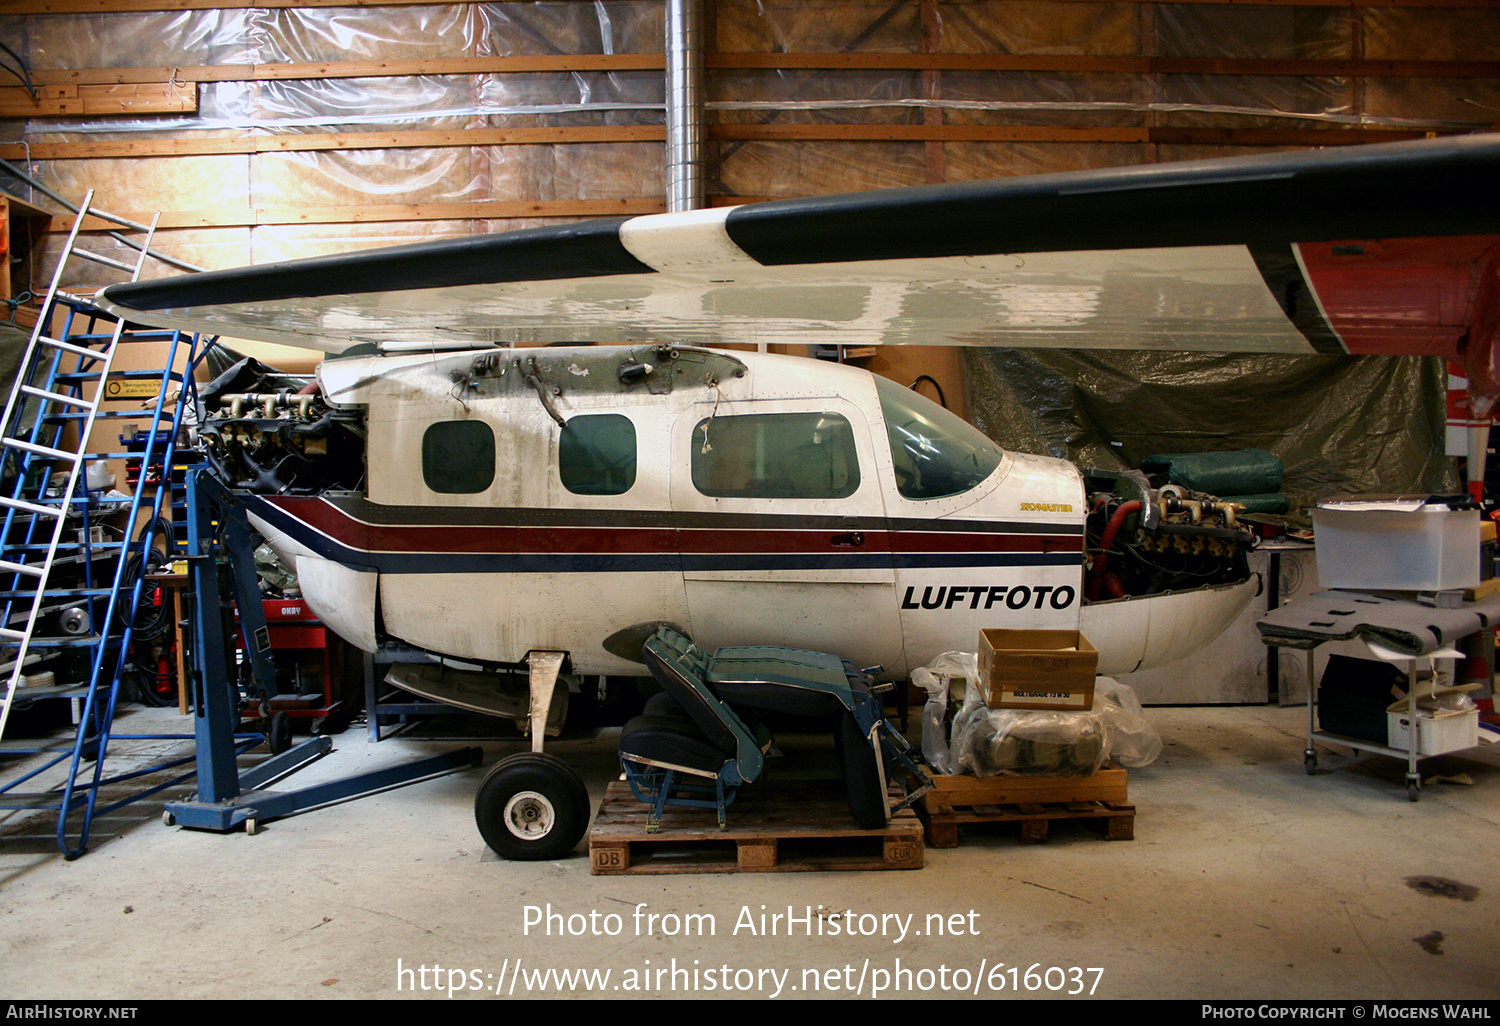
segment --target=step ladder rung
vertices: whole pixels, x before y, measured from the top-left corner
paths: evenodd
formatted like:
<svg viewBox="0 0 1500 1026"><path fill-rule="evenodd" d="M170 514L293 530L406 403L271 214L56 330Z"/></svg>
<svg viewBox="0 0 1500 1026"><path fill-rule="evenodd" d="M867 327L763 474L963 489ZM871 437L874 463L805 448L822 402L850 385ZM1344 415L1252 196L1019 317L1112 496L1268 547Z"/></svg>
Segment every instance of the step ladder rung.
<svg viewBox="0 0 1500 1026"><path fill-rule="evenodd" d="M102 362L108 356L107 352L92 349L66 341L45 336L40 336L38 341L51 347L80 357Z"/></svg>
<svg viewBox="0 0 1500 1026"><path fill-rule="evenodd" d="M93 409L93 403L82 397L67 395L28 385L22 385L20 389L23 393L43 400L53 402L83 410L89 410Z"/></svg>
<svg viewBox="0 0 1500 1026"><path fill-rule="evenodd" d="M100 420L121 419L130 419L139 420L148 415L150 411L141 409L132 410L101 410L91 415ZM91 414L87 413L57 413L43 416L47 422L67 423L86 419ZM162 423L170 427L173 421L170 417L163 415ZM124 401L119 397L106 397L107 400Z"/></svg>
<svg viewBox="0 0 1500 1026"><path fill-rule="evenodd" d="M0 548L0 553L43 552L50 550L54 547L45 542L7 544ZM96 553L103 550L117 549L123 547L126 543L118 541L90 542L87 548ZM56 547L57 552L79 553L84 547L83 543L73 542L60 542Z"/></svg>
<svg viewBox="0 0 1500 1026"><path fill-rule="evenodd" d="M40 578L45 575L45 567L37 565L26 564L0 559L0 572L22 574L33 577Z"/></svg>
<svg viewBox="0 0 1500 1026"><path fill-rule="evenodd" d="M6 497L0 497L0 509L12 509L37 515L56 518L65 515L62 506L48 506Z"/></svg>
<svg viewBox="0 0 1500 1026"><path fill-rule="evenodd" d="M91 589L46 589L41 592L42 597L50 603L60 605L70 601L82 602L90 599L105 598L113 593L113 588L95 588ZM33 590L27 591L16 591L0 590L0 601L34 597L37 593Z"/></svg>
<svg viewBox="0 0 1500 1026"><path fill-rule="evenodd" d="M116 269L133 274L135 270L135 266L98 254L75 248L73 251L73 255Z"/></svg>
<svg viewBox="0 0 1500 1026"><path fill-rule="evenodd" d="M165 373L161 370L118 370L112 372L110 376L116 378L135 380L161 380ZM173 371L165 375L170 382L179 382L183 379L181 373Z"/></svg>
<svg viewBox="0 0 1500 1026"><path fill-rule="evenodd" d="M0 642L14 642L18 643L26 640L28 636L27 632L23 631L19 631L9 628L0 627Z"/></svg>
<svg viewBox="0 0 1500 1026"><path fill-rule="evenodd" d="M17 438L0 438L1 445L47 458L67 461L76 463L81 459L82 453L67 451Z"/></svg>
<svg viewBox="0 0 1500 1026"><path fill-rule="evenodd" d="M30 639L30 647L32 651L48 648L66 648L81 647L97 645L101 639L99 635L58 635L46 636L32 635ZM7 635L0 634L0 639L6 639Z"/></svg>

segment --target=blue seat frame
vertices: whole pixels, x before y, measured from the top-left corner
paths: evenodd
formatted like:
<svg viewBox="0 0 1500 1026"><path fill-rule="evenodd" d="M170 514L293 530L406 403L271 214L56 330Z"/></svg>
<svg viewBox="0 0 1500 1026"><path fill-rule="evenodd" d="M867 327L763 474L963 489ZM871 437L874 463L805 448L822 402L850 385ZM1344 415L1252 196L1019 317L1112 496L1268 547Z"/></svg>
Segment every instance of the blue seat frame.
<svg viewBox="0 0 1500 1026"><path fill-rule="evenodd" d="M715 808L721 829L727 829L727 808L739 787L759 778L772 738L735 709L838 716L839 750L855 818L865 828L880 826L932 786L912 757L909 743L885 720L874 682L840 658L831 654L772 646L725 647L708 654L677 631L662 626L644 645L642 658L680 714L675 719L659 706L626 724L621 737L621 764L634 795L651 806L646 830L656 832L666 807ZM901 764L921 785L892 808L887 799L887 765Z"/></svg>

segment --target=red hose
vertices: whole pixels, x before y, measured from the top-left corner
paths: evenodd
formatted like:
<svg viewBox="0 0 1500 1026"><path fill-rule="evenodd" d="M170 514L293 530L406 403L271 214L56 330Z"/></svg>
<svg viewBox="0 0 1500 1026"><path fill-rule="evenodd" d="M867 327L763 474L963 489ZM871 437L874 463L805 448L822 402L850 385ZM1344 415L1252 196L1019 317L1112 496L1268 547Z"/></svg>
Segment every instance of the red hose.
<svg viewBox="0 0 1500 1026"><path fill-rule="evenodd" d="M1112 547L1115 538L1127 517L1143 508L1142 502L1138 500L1130 500L1120 505L1112 515L1102 535L1092 563L1091 569L1094 576L1089 585L1089 599L1097 599L1103 573L1106 566L1109 551ZM1120 587L1121 595L1113 595L1110 597L1122 597L1124 587ZM1115 591L1115 587L1110 587L1111 592Z"/></svg>

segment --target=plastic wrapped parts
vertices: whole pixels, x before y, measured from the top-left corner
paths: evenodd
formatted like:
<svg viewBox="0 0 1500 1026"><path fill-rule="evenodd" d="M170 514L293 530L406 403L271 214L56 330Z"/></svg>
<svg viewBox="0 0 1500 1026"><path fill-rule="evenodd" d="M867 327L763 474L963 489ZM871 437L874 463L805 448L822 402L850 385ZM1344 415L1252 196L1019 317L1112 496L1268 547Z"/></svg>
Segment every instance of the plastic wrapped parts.
<svg viewBox="0 0 1500 1026"><path fill-rule="evenodd" d="M1152 764L1160 755L1163 747L1160 735L1147 719L1140 701L1131 687L1107 677L1100 677L1096 682L1095 697L1095 710L1102 712L1105 721L1109 746L1108 758L1114 764L1128 768L1139 768Z"/></svg>
<svg viewBox="0 0 1500 1026"><path fill-rule="evenodd" d="M939 774L965 774L982 777L1006 774L1041 776L1091 776L1108 763L1129 768L1142 768L1157 760L1162 750L1162 740L1148 719L1133 689L1109 677L1096 678L1093 705L1088 711L1060 710L991 709L984 703L980 689L966 686L977 679L977 654L951 652L912 672L912 682L929 695L923 714L922 753L927 764ZM962 700L949 725L949 712L961 690Z"/></svg>
<svg viewBox="0 0 1500 1026"><path fill-rule="evenodd" d="M912 671L911 682L925 691L928 697L924 707L921 748L924 761L938 774L951 774L957 772L951 750L948 719L950 698L953 682L960 679L966 687L968 682L977 680L977 653L950 652L943 654L927 666Z"/></svg>
<svg viewBox="0 0 1500 1026"><path fill-rule="evenodd" d="M967 705L954 719L952 753L959 772L981 777L1008 774L1035 776L1090 776L1098 772L1109 755L1107 725L1103 711L1076 712L994 709L979 705Z"/></svg>

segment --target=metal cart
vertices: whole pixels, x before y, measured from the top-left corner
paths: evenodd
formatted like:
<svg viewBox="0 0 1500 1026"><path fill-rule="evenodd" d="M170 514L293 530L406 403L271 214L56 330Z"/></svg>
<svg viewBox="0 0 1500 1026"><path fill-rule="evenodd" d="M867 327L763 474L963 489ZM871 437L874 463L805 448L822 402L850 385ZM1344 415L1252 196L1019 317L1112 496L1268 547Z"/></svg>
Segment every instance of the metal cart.
<svg viewBox="0 0 1500 1026"><path fill-rule="evenodd" d="M1314 742L1321 741L1405 760L1407 764L1405 783L1409 800L1414 802L1420 800L1421 778L1417 768L1422 756L1422 725L1424 717L1413 715L1411 719L1411 742L1407 750L1348 735L1319 729L1317 706L1317 687L1314 666L1314 650L1308 649L1306 655L1309 682L1307 746L1304 753L1306 771L1310 776L1316 772L1318 757ZM1423 659L1428 659L1435 672L1438 659L1459 659L1463 655L1455 649L1447 648L1416 657L1397 652L1366 642L1371 654L1384 661L1406 664L1408 696L1416 693L1420 666Z"/></svg>
<svg viewBox="0 0 1500 1026"><path fill-rule="evenodd" d="M1405 786L1410 801L1420 800L1421 780L1417 766L1422 759L1449 751L1462 750L1462 746L1440 752L1423 753L1423 730L1432 728L1431 721L1412 714L1410 743L1407 748L1320 729L1317 704L1319 685L1314 665L1315 651L1325 643L1358 639L1374 659L1406 666L1407 695L1417 694L1419 670L1424 659L1436 669L1439 660L1460 660L1464 656L1455 643L1481 630L1493 630L1500 619L1500 602L1494 597L1465 603L1457 609L1435 610L1409 598L1341 591L1320 591L1267 614L1259 623L1264 644L1271 647L1287 647L1305 650L1308 674L1306 772L1316 772L1318 756L1315 743L1319 741L1406 760ZM1353 620L1340 620L1356 605L1360 614Z"/></svg>

